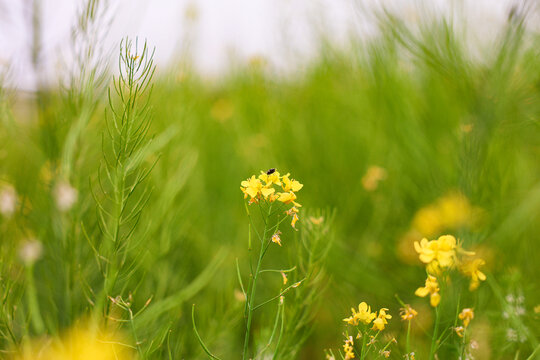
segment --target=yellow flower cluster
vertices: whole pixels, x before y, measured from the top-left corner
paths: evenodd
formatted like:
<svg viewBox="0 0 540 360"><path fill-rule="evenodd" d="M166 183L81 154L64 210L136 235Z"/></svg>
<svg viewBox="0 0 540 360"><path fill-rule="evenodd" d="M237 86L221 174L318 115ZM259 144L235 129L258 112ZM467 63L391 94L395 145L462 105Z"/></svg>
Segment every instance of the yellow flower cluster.
<svg viewBox="0 0 540 360"><path fill-rule="evenodd" d="M287 210L286 214L292 217L291 225L294 229L296 223L299 219L298 214L298 208L302 206L295 200L297 199L296 192L302 189L303 185L298 181L291 178L289 173L282 176L276 169L271 169L266 172L261 171L261 173L257 178L254 174L246 180L241 182L240 188L244 195L244 198L250 198L248 203L257 203L262 199L269 202L279 201L287 205L292 204L292 207Z"/></svg>
<svg viewBox="0 0 540 360"><path fill-rule="evenodd" d="M451 235L444 235L435 240L428 240L424 237L420 242L416 241L414 247L419 256L420 261L426 264L426 268L428 275L424 287L417 288L415 295L423 297L430 295L430 302L433 307L437 307L440 301L439 285L436 277L441 276L443 272L451 269L456 268L464 275L471 278L469 288L472 291L478 288L480 281L484 281L486 278L485 274L480 271L479 267L485 264L484 260L477 258L476 259L470 258L476 254L462 248L460 243Z"/></svg>
<svg viewBox="0 0 540 360"><path fill-rule="evenodd" d="M384 329L386 324L388 324L387 319L391 319L393 317L387 313L388 309L386 308L380 308L378 316L376 312L371 312L371 307L364 302L363 302L358 305L358 312L355 308L351 308L352 316L351 316L342 320L346 322L350 325L356 326L361 323L368 325L373 322L373 326L372 329L380 331Z"/></svg>
<svg viewBox="0 0 540 360"><path fill-rule="evenodd" d="M354 342L352 336L349 336L349 337L345 339L345 342L343 346L344 351L345 355L345 360L355 359L354 346Z"/></svg>
<svg viewBox="0 0 540 360"><path fill-rule="evenodd" d="M465 333L465 331L468 326L470 322L474 317L474 313L473 309L469 308L464 308L460 314L459 313L458 318L463 322L463 326L459 326L454 328L454 330L458 336L463 338Z"/></svg>

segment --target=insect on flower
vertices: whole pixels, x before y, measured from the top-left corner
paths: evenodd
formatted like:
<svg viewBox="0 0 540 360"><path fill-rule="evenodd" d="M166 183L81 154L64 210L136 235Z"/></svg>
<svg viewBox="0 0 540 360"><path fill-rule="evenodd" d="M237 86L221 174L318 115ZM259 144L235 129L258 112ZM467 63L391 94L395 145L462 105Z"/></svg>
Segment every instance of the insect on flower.
<svg viewBox="0 0 540 360"><path fill-rule="evenodd" d="M273 174L276 170L275 168L271 168L265 173L268 175L269 175Z"/></svg>

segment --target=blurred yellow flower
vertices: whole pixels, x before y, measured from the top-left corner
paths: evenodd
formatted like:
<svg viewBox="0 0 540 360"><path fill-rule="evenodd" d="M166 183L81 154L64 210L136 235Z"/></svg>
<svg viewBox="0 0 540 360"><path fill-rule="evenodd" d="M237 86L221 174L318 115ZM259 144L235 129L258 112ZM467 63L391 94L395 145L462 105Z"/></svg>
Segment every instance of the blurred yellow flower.
<svg viewBox="0 0 540 360"><path fill-rule="evenodd" d="M485 260L478 258L470 260L467 260L461 263L459 269L464 275L471 278L469 288L470 292L475 290L480 286L480 281L486 281L486 276L483 272L478 269L485 264Z"/></svg>
<svg viewBox="0 0 540 360"><path fill-rule="evenodd" d="M122 336L109 332L95 332L85 327L78 327L73 329L62 338L40 343L36 342L24 349L23 354L15 359L20 360L120 360L130 360L135 359L131 346L126 343Z"/></svg>
<svg viewBox="0 0 540 360"><path fill-rule="evenodd" d="M273 234L271 238L271 241L279 245L280 246L282 246L281 242L280 233L280 232Z"/></svg>
<svg viewBox="0 0 540 360"><path fill-rule="evenodd" d="M353 347L354 343L352 336L349 336L349 337L345 339L345 342L343 346L344 351L345 355L345 360L351 359L355 358L354 349Z"/></svg>
<svg viewBox="0 0 540 360"><path fill-rule="evenodd" d="M213 105L210 111L211 116L216 120L222 123L229 119L233 116L234 112L234 106L229 100L225 99L218 99Z"/></svg>
<svg viewBox="0 0 540 360"><path fill-rule="evenodd" d="M463 338L464 334L465 328L461 326L457 326L459 327L455 327L454 329L456 333L459 337Z"/></svg>
<svg viewBox="0 0 540 360"><path fill-rule="evenodd" d="M361 181L363 186L366 191L372 191L376 190L380 181L386 179L387 173L385 169L381 167L377 166L370 166L367 170L366 174L362 177Z"/></svg>
<svg viewBox="0 0 540 360"><path fill-rule="evenodd" d="M413 319L417 314L418 316L418 312L414 309L408 304L406 304L405 307L400 309L400 315L403 321L404 320L409 321Z"/></svg>
<svg viewBox="0 0 540 360"><path fill-rule="evenodd" d="M472 206L467 198L459 192L451 192L444 196L439 198L435 202L424 207L417 211L412 221L412 228L420 233L424 237L433 237L445 230L451 230L463 227L471 227L477 224L482 214L482 209L477 207Z"/></svg>
<svg viewBox="0 0 540 360"><path fill-rule="evenodd" d="M321 215L321 217L314 218L316 217L310 216L309 219L312 224L317 225L321 225L324 220L324 219Z"/></svg>
<svg viewBox="0 0 540 360"><path fill-rule="evenodd" d="M427 279L426 279L424 287L420 287L415 291L415 295L420 297L424 297L430 294L430 303L432 307L438 307L441 298L439 292L440 291L438 282L436 278L432 275L428 275Z"/></svg>
<svg viewBox="0 0 540 360"><path fill-rule="evenodd" d="M460 314L458 316L461 321L462 319L463 324L465 328L468 327L468 326L470 322L474 317L474 313L473 309L469 308L464 308Z"/></svg>

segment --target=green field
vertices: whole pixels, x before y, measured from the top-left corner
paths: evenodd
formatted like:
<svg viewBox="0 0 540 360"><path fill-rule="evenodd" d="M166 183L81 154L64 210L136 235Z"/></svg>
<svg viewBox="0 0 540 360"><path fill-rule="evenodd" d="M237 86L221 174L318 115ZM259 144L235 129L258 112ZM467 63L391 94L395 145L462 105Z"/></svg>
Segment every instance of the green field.
<svg viewBox="0 0 540 360"><path fill-rule="evenodd" d="M356 359L384 358L388 349L392 359L444 359L536 359L540 354L540 264L540 42L537 34L527 30L520 18L513 17L501 31L494 46L479 54L448 21L412 30L390 17L380 22L380 35L369 41L352 38L346 50L321 44L318 57L289 77L280 75L261 59L234 66L227 75L211 81L197 74L188 60L153 75L152 53L143 51L142 41L123 40L120 52L121 77L84 63L63 87L41 88L30 101L20 102L16 92L5 88L0 96L0 359L203 359L212 356L222 359L324 359L327 348L340 360L346 333L354 338ZM471 273L463 272L457 260L438 272L441 302L435 307L414 292L426 282L426 262L421 262L413 244L425 237L432 241L447 233L485 261L477 290L469 291ZM240 189L241 182L272 168L304 184L295 194L300 204L295 232L284 212L291 207L258 195L251 205ZM370 346L368 333L357 339L358 330L342 321L364 300L374 310L387 307L392 317ZM410 321L400 319L401 302L411 305L419 314ZM458 315L466 307L475 313L468 327ZM261 244L266 249L260 270L291 270L256 272ZM281 246L270 240L280 220ZM267 219L267 209L282 207ZM255 296L251 283L258 278Z"/></svg>

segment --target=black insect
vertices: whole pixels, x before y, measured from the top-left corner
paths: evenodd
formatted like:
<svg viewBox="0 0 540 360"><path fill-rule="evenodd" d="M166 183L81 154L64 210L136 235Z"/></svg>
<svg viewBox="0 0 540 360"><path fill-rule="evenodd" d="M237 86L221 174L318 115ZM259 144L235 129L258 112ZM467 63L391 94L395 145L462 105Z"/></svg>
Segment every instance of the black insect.
<svg viewBox="0 0 540 360"><path fill-rule="evenodd" d="M269 169L266 173L268 175L272 174L277 170L274 168Z"/></svg>

